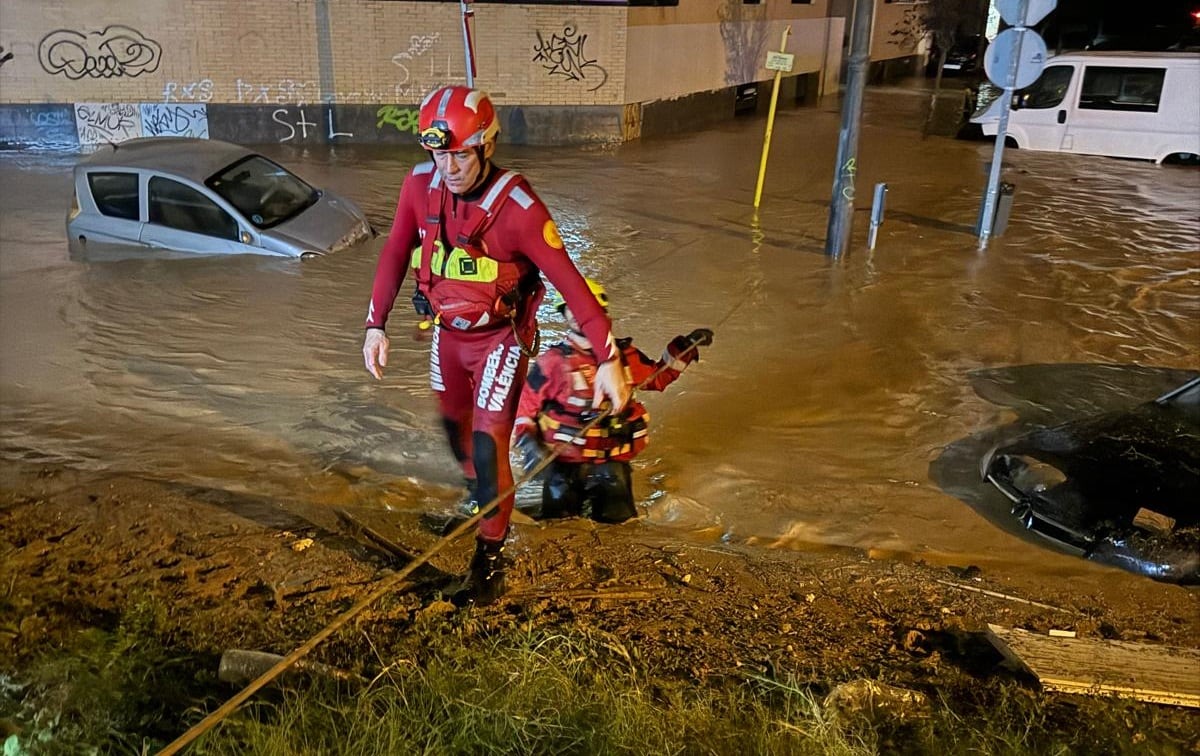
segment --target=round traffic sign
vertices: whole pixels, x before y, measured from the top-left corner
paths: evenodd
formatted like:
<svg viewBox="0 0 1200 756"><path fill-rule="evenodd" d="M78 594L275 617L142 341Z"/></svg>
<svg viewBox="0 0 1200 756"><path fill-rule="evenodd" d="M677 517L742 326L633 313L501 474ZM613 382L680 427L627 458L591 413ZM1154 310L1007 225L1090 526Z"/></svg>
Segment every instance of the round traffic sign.
<svg viewBox="0 0 1200 756"><path fill-rule="evenodd" d="M1006 89L1020 89L1033 83L1039 76L1045 64L1048 50L1043 39L1034 30L1023 28L1010 28L998 34L986 51L984 65L988 78L999 87Z"/></svg>

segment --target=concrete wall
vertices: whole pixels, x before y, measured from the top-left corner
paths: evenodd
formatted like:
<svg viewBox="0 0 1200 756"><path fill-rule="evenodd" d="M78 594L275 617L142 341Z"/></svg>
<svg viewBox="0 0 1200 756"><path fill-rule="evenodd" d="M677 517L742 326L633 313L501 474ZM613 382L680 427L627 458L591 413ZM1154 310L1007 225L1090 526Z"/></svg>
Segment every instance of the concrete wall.
<svg viewBox="0 0 1200 756"><path fill-rule="evenodd" d="M152 134L185 134L258 142L397 141L415 133L415 105L433 87L466 81L459 4L394 0L4 0L0 45L13 56L0 64L0 142L46 144L99 143ZM771 78L762 66L766 50L776 48L785 24L794 27L789 50L797 55L795 75L824 70L827 81L838 72L841 19L825 20L826 0L801 5L782 0L747 6L739 0L683 0L681 7L651 8L601 5L474 3L478 86L490 92L501 111L505 139L532 143L618 140L639 135L643 103L699 95L698 103L735 85Z"/></svg>
<svg viewBox="0 0 1200 756"><path fill-rule="evenodd" d="M922 4L911 2L886 2L876 0L870 57L871 61L885 61L898 58L906 58L917 54L922 35L919 30L919 22L915 16L924 8Z"/></svg>
<svg viewBox="0 0 1200 756"><path fill-rule="evenodd" d="M788 0L768 0L765 4L747 5L738 0L692 0L677 7L630 8L626 95L629 102L648 102L770 79L774 74L763 67L768 51L779 50L783 29L791 27L787 51L796 56L793 75L830 68L837 69L841 52L841 19L827 19L825 0L810 4L793 4Z"/></svg>

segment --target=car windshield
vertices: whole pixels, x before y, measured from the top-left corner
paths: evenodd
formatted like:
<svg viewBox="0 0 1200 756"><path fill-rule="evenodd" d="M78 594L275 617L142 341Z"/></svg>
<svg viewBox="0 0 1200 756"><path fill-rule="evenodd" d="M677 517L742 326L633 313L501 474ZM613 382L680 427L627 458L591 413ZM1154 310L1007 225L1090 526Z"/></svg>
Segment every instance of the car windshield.
<svg viewBox="0 0 1200 756"><path fill-rule="evenodd" d="M235 207L258 228L270 228L295 216L316 202L319 195L315 189L284 168L261 156L250 156L239 161L211 177L206 184Z"/></svg>

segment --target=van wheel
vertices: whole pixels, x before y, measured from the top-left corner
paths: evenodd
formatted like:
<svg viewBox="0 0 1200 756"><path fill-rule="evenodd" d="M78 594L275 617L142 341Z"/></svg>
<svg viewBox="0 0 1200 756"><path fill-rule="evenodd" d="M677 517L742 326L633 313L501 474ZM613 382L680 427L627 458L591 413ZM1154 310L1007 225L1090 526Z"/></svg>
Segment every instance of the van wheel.
<svg viewBox="0 0 1200 756"><path fill-rule="evenodd" d="M1163 160L1163 164L1167 164L1191 166L1200 166L1200 155L1193 153L1174 153L1169 155Z"/></svg>
<svg viewBox="0 0 1200 756"><path fill-rule="evenodd" d="M1019 149L1019 145L1017 141L1011 136L1005 136L1005 148Z"/></svg>

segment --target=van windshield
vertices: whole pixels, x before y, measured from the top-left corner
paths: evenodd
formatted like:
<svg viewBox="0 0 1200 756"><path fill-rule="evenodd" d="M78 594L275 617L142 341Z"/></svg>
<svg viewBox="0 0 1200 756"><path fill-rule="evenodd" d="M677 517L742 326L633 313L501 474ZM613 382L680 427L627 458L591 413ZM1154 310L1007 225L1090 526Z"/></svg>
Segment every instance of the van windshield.
<svg viewBox="0 0 1200 756"><path fill-rule="evenodd" d="M284 168L261 156L254 155L240 160L207 180L206 184L240 211L242 215L256 226L264 229L273 227L295 216L315 203L319 197L318 191Z"/></svg>
<svg viewBox="0 0 1200 756"><path fill-rule="evenodd" d="M1066 95L1074 70L1074 66L1068 65L1052 65L1045 68L1039 78L1030 86L1017 92L1016 97L1021 108L1036 109L1045 109L1059 106Z"/></svg>

